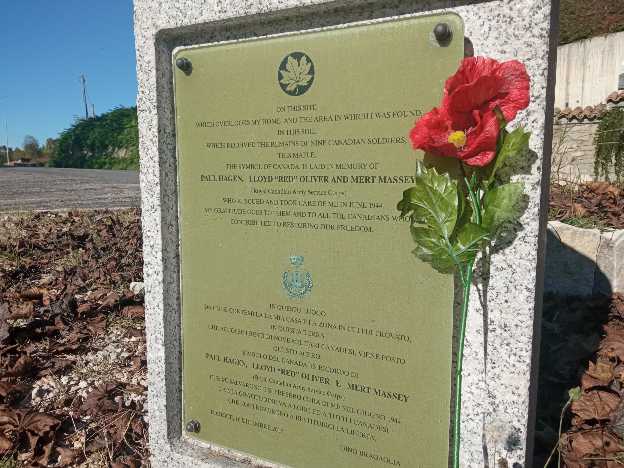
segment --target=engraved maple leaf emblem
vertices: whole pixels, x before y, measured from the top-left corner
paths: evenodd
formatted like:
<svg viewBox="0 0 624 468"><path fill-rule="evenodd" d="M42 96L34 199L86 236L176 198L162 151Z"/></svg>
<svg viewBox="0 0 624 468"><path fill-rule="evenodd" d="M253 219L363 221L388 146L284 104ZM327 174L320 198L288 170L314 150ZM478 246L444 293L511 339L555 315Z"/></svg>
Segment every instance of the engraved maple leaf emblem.
<svg viewBox="0 0 624 468"><path fill-rule="evenodd" d="M312 78L310 71L312 64L305 55L301 55L300 61L291 55L287 59L285 69L280 69L281 78L280 82L286 86L286 91L298 94L298 88L307 86Z"/></svg>

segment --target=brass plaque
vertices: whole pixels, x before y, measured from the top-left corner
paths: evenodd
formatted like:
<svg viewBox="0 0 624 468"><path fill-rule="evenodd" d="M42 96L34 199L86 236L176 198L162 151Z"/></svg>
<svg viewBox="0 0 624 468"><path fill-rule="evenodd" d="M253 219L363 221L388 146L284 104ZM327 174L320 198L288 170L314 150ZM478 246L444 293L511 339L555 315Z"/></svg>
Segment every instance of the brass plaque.
<svg viewBox="0 0 624 468"><path fill-rule="evenodd" d="M458 15L446 14L254 40L180 49L174 55L181 267L183 367L183 423L198 421L201 429L187 435L291 467L377 467L388 466L438 468L447 465L451 386L452 277L440 275L415 258L407 222L399 219L396 204L405 188L412 184L416 156L407 138L414 121L440 101L444 80L455 71L463 54L463 25ZM431 33L439 21L451 25L454 40L442 47Z"/></svg>

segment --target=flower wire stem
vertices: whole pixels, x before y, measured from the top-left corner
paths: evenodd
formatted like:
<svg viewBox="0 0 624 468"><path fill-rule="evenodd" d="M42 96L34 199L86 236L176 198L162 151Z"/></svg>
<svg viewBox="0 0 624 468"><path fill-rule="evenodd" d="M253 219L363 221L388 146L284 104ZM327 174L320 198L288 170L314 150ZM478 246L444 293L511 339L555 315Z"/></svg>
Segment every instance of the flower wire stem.
<svg viewBox="0 0 624 468"><path fill-rule="evenodd" d="M465 264L465 272L460 264L458 266L462 283L463 290L459 329L459 341L458 345L455 375L455 395L453 425L453 468L459 468L460 454L461 421L462 381L462 369L466 329L470 295L470 290L472 282L474 265L474 258ZM476 224L481 225L481 207L480 198L475 192L473 188L477 181L475 173L469 181L462 163L460 165L470 201L473 209L473 220Z"/></svg>
<svg viewBox="0 0 624 468"><path fill-rule="evenodd" d="M453 468L459 468L460 452L461 421L462 381L462 365L466 330L467 316L473 272L473 261L466 266L466 271L464 275L463 288L462 306L461 309L459 331L459 339L455 375L455 397L453 427Z"/></svg>

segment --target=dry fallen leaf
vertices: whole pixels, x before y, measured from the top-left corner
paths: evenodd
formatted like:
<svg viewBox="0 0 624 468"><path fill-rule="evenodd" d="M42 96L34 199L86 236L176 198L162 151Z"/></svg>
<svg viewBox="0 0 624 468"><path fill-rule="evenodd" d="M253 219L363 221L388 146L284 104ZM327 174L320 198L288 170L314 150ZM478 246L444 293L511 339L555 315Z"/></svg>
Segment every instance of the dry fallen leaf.
<svg viewBox="0 0 624 468"><path fill-rule="evenodd" d="M143 305L131 305L133 306L128 306L124 307L121 311L121 315L124 317L131 318L143 318L145 314Z"/></svg>
<svg viewBox="0 0 624 468"><path fill-rule="evenodd" d="M135 385L137 374L144 373L145 354L142 303L144 298L127 291L131 282L142 281L142 255L139 213L135 210L130 212L76 212L72 214L35 213L19 219L19 228L0 238L0 251L8 249L20 258L19 262L0 257L0 376L0 454L9 453L24 466L77 466L94 450L112 454L108 466L144 467L149 454L143 404L145 388ZM123 346L130 346L131 354L101 367L109 372L111 367L127 376L122 384L102 385L86 398L75 387L77 382L83 385L83 380L75 380L78 363L84 363L90 353L98 352L114 339ZM89 387L106 381L111 376L95 367L89 375ZM133 318L133 327L115 319L124 315ZM114 336L107 337L109 323L115 325ZM128 307L122 315L121 308Z"/></svg>
<svg viewBox="0 0 624 468"><path fill-rule="evenodd" d="M599 428L588 430L582 430L578 432L569 433L564 436L562 443L562 457L566 468L587 468L592 465L588 464L587 458L593 458L598 457L605 458L624 450L619 439L613 434L607 430ZM604 466L610 468L616 468L615 464L605 464ZM601 465L593 465L597 467Z"/></svg>
<svg viewBox="0 0 624 468"><path fill-rule="evenodd" d="M2 373L2 377L16 377L25 375L29 373L31 369L32 365L32 359L30 356L23 354L12 364L6 365Z"/></svg>
<svg viewBox="0 0 624 468"><path fill-rule="evenodd" d="M70 448L62 447L58 447L55 449L59 452L58 462L58 466L63 467L69 466L74 464L78 462L82 458L82 454L80 450Z"/></svg>
<svg viewBox="0 0 624 468"><path fill-rule="evenodd" d="M7 337L9 336L9 326L6 320L9 314L9 307L7 303L0 303L0 343Z"/></svg>
<svg viewBox="0 0 624 468"><path fill-rule="evenodd" d="M33 302L26 302L15 306L11 308L11 313L9 319L13 320L23 318L29 318L33 316L35 311Z"/></svg>
<svg viewBox="0 0 624 468"><path fill-rule="evenodd" d="M610 415L617 407L620 401L619 395L610 392L599 390L593 390L583 394L579 400L572 403L571 407L571 411L580 418L584 420L589 420L596 419L600 420L609 419Z"/></svg>
<svg viewBox="0 0 624 468"><path fill-rule="evenodd" d="M87 329L94 335L100 335L104 333L106 328L107 321L106 316L102 315L97 316L88 320L86 324Z"/></svg>
<svg viewBox="0 0 624 468"><path fill-rule="evenodd" d="M0 455L3 454L10 452L13 448L13 442L4 436L5 435L0 434Z"/></svg>
<svg viewBox="0 0 624 468"><path fill-rule="evenodd" d="M607 359L601 358L599 357L595 364L590 361L588 370L586 371L588 375L596 379L604 384L608 384L614 377L614 364Z"/></svg>

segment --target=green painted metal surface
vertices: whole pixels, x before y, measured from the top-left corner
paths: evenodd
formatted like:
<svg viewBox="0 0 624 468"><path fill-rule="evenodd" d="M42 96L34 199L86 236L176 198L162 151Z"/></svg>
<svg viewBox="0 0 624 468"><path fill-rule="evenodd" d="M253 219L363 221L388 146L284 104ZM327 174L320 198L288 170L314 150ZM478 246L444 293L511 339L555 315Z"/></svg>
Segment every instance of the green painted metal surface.
<svg viewBox="0 0 624 468"><path fill-rule="evenodd" d="M447 464L450 396L453 282L411 256L412 243L406 221L399 220L395 205L413 175L415 155L407 138L414 121L440 102L444 80L454 72L463 54L463 25L457 15L439 15L178 50L174 55L181 267L184 421L197 420L202 428L192 437L293 467L365 467L388 466L438 468ZM445 47L436 43L432 30L439 21L452 25L454 39ZM175 66L180 57L189 60L193 69L184 71Z"/></svg>

